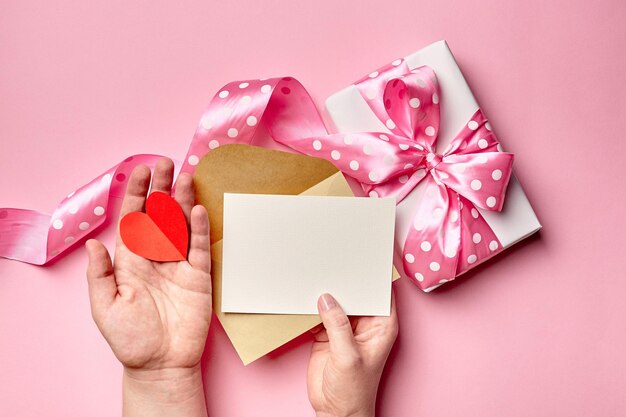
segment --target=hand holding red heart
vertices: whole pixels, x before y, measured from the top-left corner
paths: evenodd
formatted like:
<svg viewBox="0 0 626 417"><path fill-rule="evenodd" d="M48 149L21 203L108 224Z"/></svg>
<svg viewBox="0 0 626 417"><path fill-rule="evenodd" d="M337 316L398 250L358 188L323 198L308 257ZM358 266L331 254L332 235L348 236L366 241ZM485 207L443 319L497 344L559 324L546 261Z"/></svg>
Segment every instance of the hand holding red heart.
<svg viewBox="0 0 626 417"><path fill-rule="evenodd" d="M182 174L177 178L175 199L182 210L183 219L190 224L189 247L187 259L178 251L178 262L155 262L133 253L118 233L114 264L105 246L97 240L88 240L86 246L89 254L88 279L92 314L96 323L117 357L124 366L124 412L131 416L133 409L148 414L148 410L155 407L162 413L170 404L182 402L200 413L206 413L200 368L199 364L204 348L211 318L212 299L210 274L209 225L206 210L201 206L194 206L194 191L190 174ZM174 167L171 160L163 159L157 163L152 180L152 197L148 197L148 217L143 212L150 183L150 170L145 166L136 167L129 180L120 216L135 212L156 236L157 232L146 220L155 211L150 209L150 200L161 200L157 207L157 212L167 205L172 210L172 202L168 202L172 184ZM171 248L182 248L181 234L166 232ZM181 218L174 222L174 228L180 232ZM161 222L157 213L152 219L157 226ZM155 390L163 395L154 395Z"/></svg>

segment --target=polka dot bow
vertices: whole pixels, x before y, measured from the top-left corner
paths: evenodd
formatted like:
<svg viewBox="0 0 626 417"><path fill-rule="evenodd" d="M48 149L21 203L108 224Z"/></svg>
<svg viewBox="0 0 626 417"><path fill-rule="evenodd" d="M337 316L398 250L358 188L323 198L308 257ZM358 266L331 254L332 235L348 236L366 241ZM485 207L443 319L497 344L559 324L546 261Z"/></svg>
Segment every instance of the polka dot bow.
<svg viewBox="0 0 626 417"><path fill-rule="evenodd" d="M424 66L410 72L404 61L399 60L371 74L357 83L357 87L376 115L391 132L367 132L331 135L284 142L295 149L310 155L330 159L342 171L360 182L365 192L371 197L395 197L399 203L420 184L423 193L415 210L412 225L409 230L403 247L403 264L406 274L413 279L419 287L427 291L450 280L500 251L503 246L477 209L501 211L512 168L513 154L498 151L499 143L479 108L442 154L435 152L440 122L440 93L436 75L432 69Z"/></svg>

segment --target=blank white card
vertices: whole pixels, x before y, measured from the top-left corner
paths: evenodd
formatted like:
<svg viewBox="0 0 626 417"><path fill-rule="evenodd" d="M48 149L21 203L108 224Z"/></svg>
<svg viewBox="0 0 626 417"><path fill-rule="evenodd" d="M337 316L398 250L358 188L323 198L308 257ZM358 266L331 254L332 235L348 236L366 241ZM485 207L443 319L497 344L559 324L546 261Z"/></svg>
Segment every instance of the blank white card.
<svg viewBox="0 0 626 417"><path fill-rule="evenodd" d="M330 292L349 315L389 315L390 309L395 206L395 199L360 198L352 197L233 194L225 193L224 198L222 288L222 312L285 314L317 314L317 299L322 293Z"/></svg>

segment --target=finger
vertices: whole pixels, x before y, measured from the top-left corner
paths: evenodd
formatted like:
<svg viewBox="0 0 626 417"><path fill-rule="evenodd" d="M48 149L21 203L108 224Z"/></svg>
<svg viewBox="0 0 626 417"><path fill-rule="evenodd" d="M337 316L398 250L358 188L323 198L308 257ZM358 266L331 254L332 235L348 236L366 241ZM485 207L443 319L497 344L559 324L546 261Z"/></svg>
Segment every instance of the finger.
<svg viewBox="0 0 626 417"><path fill-rule="evenodd" d="M395 294L395 288L392 284L391 301L391 307L389 320L388 325L389 334L389 338L392 344L396 339L399 331L398 327L398 319L396 307Z"/></svg>
<svg viewBox="0 0 626 417"><path fill-rule="evenodd" d="M318 325L320 326L317 326L313 329L311 331L316 342L328 342L329 340L327 332L323 325Z"/></svg>
<svg viewBox="0 0 626 417"><path fill-rule="evenodd" d="M190 221L191 229L190 246L188 260L191 266L209 273L211 268L210 247L210 236L208 215L206 209L201 205L196 205L191 211Z"/></svg>
<svg viewBox="0 0 626 417"><path fill-rule="evenodd" d="M309 330L313 335L314 335L324 330L323 324L319 324Z"/></svg>
<svg viewBox="0 0 626 417"><path fill-rule="evenodd" d="M396 318L397 318L396 304L395 297L395 288L392 284L391 291L391 305L390 316Z"/></svg>
<svg viewBox="0 0 626 417"><path fill-rule="evenodd" d="M144 165L138 165L133 170L129 179L124 198L120 212L120 218L129 213L130 212L139 211L143 211L150 182L150 169Z"/></svg>
<svg viewBox="0 0 626 417"><path fill-rule="evenodd" d="M162 158L157 161L155 166L152 181L151 192L159 191L165 193L169 195L171 192L171 188L173 179L174 165L171 159L167 158Z"/></svg>
<svg viewBox="0 0 626 417"><path fill-rule="evenodd" d="M86 242L86 247L89 259L87 271L87 275L89 295L93 318L97 321L113 302L117 294L117 285L115 279L113 267L110 256L105 246L99 240L91 239Z"/></svg>
<svg viewBox="0 0 626 417"><path fill-rule="evenodd" d="M327 333L329 341L330 352L336 359L341 360L351 361L358 357L358 353L350 321L342 309L333 297L329 294L323 294L318 300L318 310Z"/></svg>
<svg viewBox="0 0 626 417"><path fill-rule="evenodd" d="M181 173L178 177L176 182L175 193L175 199L181 207L188 223L190 222L190 215L192 208L194 204L194 192L192 176L188 173Z"/></svg>

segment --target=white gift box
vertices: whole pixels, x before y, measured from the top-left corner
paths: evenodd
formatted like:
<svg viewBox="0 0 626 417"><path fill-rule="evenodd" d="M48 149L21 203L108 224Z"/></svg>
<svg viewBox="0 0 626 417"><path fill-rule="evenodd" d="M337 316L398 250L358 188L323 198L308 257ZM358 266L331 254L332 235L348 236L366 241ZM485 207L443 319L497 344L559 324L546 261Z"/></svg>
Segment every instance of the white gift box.
<svg viewBox="0 0 626 417"><path fill-rule="evenodd" d="M440 86L441 94L440 106L441 122L437 144L437 152L441 154L455 136L471 118L479 107L473 94L454 58L446 42L442 40L434 43L404 58L410 70L426 65L435 71ZM505 249L539 230L541 226L520 184L512 174L508 187L504 206L502 212L497 212L478 209ZM369 132L389 132L385 125L375 115L354 84L328 97L326 107L338 133ZM422 181L397 207L394 263L399 271L404 275L402 251L417 204L423 198L426 187ZM428 292L442 284L423 289Z"/></svg>

